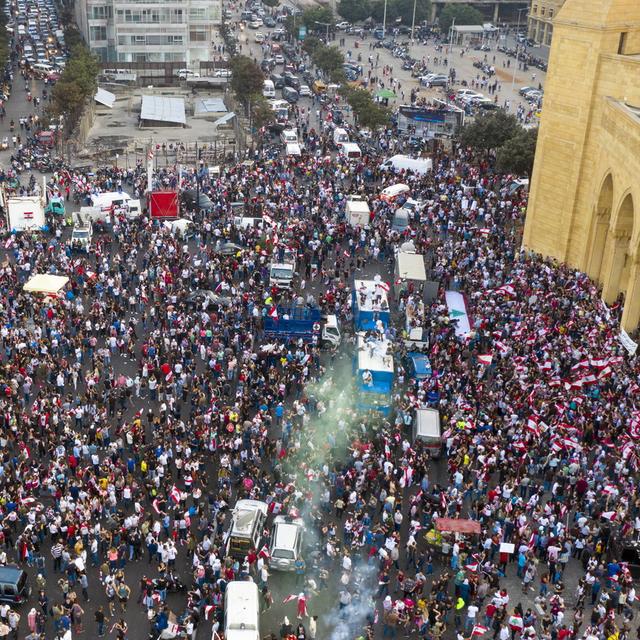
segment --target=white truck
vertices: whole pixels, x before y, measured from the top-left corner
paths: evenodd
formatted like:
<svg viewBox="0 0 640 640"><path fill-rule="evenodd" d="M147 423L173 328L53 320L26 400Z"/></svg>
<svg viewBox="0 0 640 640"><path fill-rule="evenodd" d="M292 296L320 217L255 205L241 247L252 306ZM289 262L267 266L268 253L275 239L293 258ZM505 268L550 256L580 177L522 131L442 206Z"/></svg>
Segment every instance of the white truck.
<svg viewBox="0 0 640 640"><path fill-rule="evenodd" d="M269 268L270 286L274 285L282 289L290 289L296 272L296 253L290 249L286 249L281 257L281 262L272 262Z"/></svg>
<svg viewBox="0 0 640 640"><path fill-rule="evenodd" d="M41 196L21 196L19 197L11 197L6 200L7 206L8 224L10 231L32 231L42 229L45 225L44 201Z"/></svg>
<svg viewBox="0 0 640 640"><path fill-rule="evenodd" d="M353 228L357 226L364 227L369 225L370 217L370 209L368 203L364 197L357 195L349 195L347 199L345 210L347 221Z"/></svg>

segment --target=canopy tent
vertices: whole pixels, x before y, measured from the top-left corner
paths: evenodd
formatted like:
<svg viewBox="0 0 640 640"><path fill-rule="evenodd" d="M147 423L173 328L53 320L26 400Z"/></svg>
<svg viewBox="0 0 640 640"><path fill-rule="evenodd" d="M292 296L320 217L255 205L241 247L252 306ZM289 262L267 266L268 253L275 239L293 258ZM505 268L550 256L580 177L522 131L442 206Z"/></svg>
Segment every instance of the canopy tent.
<svg viewBox="0 0 640 640"><path fill-rule="evenodd" d="M163 122L168 123L186 125L185 104L183 98L159 96L153 95L143 95L141 108L140 119L147 124Z"/></svg>
<svg viewBox="0 0 640 640"><path fill-rule="evenodd" d="M481 534L481 526L479 521L466 519L436 518L435 521L436 531L442 531L469 534Z"/></svg>
<svg viewBox="0 0 640 640"><path fill-rule="evenodd" d="M109 108L113 108L116 99L116 95L102 88L98 87L98 88L94 97L95 101Z"/></svg>
<svg viewBox="0 0 640 640"><path fill-rule="evenodd" d="M57 295L66 285L69 281L69 277L47 274L36 274L27 281L23 287L24 292L41 293L47 295Z"/></svg>

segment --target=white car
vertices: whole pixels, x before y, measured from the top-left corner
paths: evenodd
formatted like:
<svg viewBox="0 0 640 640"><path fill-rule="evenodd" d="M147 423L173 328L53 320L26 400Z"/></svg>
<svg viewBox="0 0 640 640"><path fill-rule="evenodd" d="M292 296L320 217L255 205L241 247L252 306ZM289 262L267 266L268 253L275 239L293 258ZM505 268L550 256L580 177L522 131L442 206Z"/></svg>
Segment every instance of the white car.
<svg viewBox="0 0 640 640"><path fill-rule="evenodd" d="M304 97L312 97L312 92L309 86L308 85L302 84L298 90L299 96Z"/></svg>
<svg viewBox="0 0 640 640"><path fill-rule="evenodd" d="M199 78L200 76L199 72L194 72L188 69L179 69L177 73L178 77L183 80L187 79L189 77Z"/></svg>
<svg viewBox="0 0 640 640"><path fill-rule="evenodd" d="M278 64L284 64L285 60L283 56L280 54L276 54L274 58L277 65Z"/></svg>
<svg viewBox="0 0 640 640"><path fill-rule="evenodd" d="M263 26L263 20L260 18L256 18L248 23L248 27L252 29L257 29Z"/></svg>
<svg viewBox="0 0 640 640"><path fill-rule="evenodd" d="M214 72L214 76L212 77L223 78L231 78L232 76L232 71L229 69L223 68L219 68L221 69L216 69Z"/></svg>
<svg viewBox="0 0 640 640"><path fill-rule="evenodd" d="M343 21L336 24L335 27L338 30L345 30L352 25L350 23L346 21Z"/></svg>
<svg viewBox="0 0 640 640"><path fill-rule="evenodd" d="M266 38L265 34L264 34L260 32L256 32L254 39L256 43L262 43L264 42Z"/></svg>
<svg viewBox="0 0 640 640"><path fill-rule="evenodd" d="M473 96L482 97L482 94L473 90L467 89L462 89L458 91L456 95L458 99L462 100L466 98L475 97Z"/></svg>
<svg viewBox="0 0 640 640"><path fill-rule="evenodd" d="M282 143L286 145L291 144L298 144L298 138L297 131L292 129L286 129L281 132L281 139Z"/></svg>

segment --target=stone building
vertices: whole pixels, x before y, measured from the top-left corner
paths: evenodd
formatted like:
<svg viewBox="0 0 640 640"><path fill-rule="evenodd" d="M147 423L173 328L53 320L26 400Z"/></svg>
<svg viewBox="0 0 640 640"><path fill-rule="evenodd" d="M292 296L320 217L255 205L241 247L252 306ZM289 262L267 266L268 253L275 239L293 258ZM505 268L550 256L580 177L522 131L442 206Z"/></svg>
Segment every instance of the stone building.
<svg viewBox="0 0 640 640"><path fill-rule="evenodd" d="M567 0L554 21L554 35L551 49L542 116L523 241L524 247L556 258L585 271L603 286L603 300L612 304L621 292L625 297L622 325L628 331L638 327L640 318L640 0Z"/></svg>
<svg viewBox="0 0 640 640"><path fill-rule="evenodd" d="M566 0L531 0L528 18L528 37L538 43L544 46L550 46L553 32L553 21Z"/></svg>

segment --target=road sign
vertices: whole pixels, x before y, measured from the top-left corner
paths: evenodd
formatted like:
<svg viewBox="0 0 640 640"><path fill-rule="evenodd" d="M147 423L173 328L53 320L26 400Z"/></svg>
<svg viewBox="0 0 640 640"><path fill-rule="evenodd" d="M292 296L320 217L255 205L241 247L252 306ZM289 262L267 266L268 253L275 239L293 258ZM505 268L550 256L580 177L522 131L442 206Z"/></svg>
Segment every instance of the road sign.
<svg viewBox="0 0 640 640"><path fill-rule="evenodd" d="M303 25L299 27L299 32L298 37L300 40L304 40L306 36L307 32L307 27L304 25Z"/></svg>

